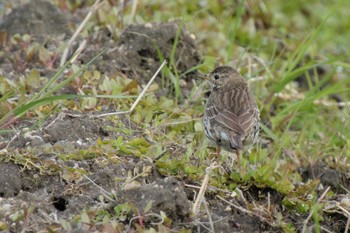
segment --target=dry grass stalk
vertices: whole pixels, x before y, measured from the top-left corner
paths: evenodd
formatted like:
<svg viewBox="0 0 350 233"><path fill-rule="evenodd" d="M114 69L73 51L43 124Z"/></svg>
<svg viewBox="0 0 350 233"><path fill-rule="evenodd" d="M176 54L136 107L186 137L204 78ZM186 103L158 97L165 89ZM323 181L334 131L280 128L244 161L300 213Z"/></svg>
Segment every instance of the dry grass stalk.
<svg viewBox="0 0 350 233"><path fill-rule="evenodd" d="M68 42L68 43L64 51L60 61L60 66L63 66L66 61L68 54L69 50L73 43L81 32L91 17L96 11L103 3L102 0L96 0L96 1L92 7L91 8L89 12L84 19ZM82 46L83 42L80 46L81 48ZM77 50L81 52L79 49Z"/></svg>
<svg viewBox="0 0 350 233"><path fill-rule="evenodd" d="M140 100L144 95L147 90L157 76L158 74L166 63L167 63L165 59L164 61L160 66L153 76L144 88L133 104L130 108L129 110L125 111L120 111L109 113L101 114L94 117L102 117L114 115L129 114L132 112L137 105Z"/></svg>

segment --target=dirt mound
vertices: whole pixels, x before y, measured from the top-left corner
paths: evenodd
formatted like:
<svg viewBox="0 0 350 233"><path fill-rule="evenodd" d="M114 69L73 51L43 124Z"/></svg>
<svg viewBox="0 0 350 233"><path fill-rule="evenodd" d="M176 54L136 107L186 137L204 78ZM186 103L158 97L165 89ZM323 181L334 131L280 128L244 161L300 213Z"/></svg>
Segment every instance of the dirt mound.
<svg viewBox="0 0 350 233"><path fill-rule="evenodd" d="M140 78L148 80L151 75L157 70L160 65L162 57L168 61L172 61L176 64L177 72L181 74L187 71L200 63L201 59L196 46L195 41L187 31L175 23L149 23L145 24L131 25L125 28L120 37L117 44L117 50L113 55L117 61L118 67L130 77Z"/></svg>
<svg viewBox="0 0 350 233"><path fill-rule="evenodd" d="M21 34L19 35L27 34L31 35L35 37L39 40L43 40L47 36L57 36L64 35L68 37L72 34L68 28L68 22L66 16L55 6L51 2L42 0L31 0L31 1L23 5L16 8L12 9L11 13L5 16L0 23L0 32L6 32L7 36L12 36L16 34Z"/></svg>

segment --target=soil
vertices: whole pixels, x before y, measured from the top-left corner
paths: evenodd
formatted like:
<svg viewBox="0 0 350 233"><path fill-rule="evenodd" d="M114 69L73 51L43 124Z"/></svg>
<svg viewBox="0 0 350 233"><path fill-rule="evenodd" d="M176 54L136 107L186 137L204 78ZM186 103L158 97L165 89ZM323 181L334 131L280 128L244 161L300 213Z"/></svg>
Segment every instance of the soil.
<svg viewBox="0 0 350 233"><path fill-rule="evenodd" d="M62 223L61 219L70 220L87 209L103 210L112 214L118 204L128 203L137 210L142 218L133 219L146 227L152 227L154 223L159 222L159 217L146 214L164 212L170 220L169 227L175 231L186 228L194 232L210 232L209 216L204 212L197 218L191 217L191 209L195 198L194 193L198 191L186 185L192 182L171 177L165 177L159 173L155 164L147 160L142 160L134 156L126 155L112 163L103 158L87 153L82 155L83 159L66 159L61 156L77 153L96 144L97 140L112 140L121 135L131 138L139 135L126 135L122 133L108 130L108 126L115 126L116 122L94 117L90 114L78 114L71 112L63 112L46 120L40 129L17 137L9 144L2 144L1 159L12 151L26 151L35 155L40 167L36 167L31 164L15 164L16 158L11 157L1 160L0 167L0 220L10 224L6 232L37 232L58 227ZM174 57L180 75L201 62L200 52L196 49L196 42L188 32L176 23L149 23L141 25L130 25L125 28L116 45L110 41L109 35L103 32L100 39L86 50L79 59L79 63L85 63L103 48L107 50L106 54L97 59L95 67L102 72L112 74L118 71L142 83L147 83L149 78L160 65L158 50L163 52L163 57L170 60L172 48L175 40L179 41ZM284 196L274 190L252 186L242 192L242 197L233 197L214 190L209 191L205 195L215 232L283 232L277 223L271 222L271 217L262 212L250 213L243 211L248 205L257 204L265 205L269 199L271 208L275 208L275 213L283 212L286 218L296 225L300 224L307 216L286 211L281 203ZM33 0L27 4L14 8L11 13L3 16L0 25L0 31L6 31L8 37L17 33L21 34L30 33L39 44L45 38L53 38L63 34L59 39L64 40L72 33L68 26L71 15L63 12L47 1ZM340 189L341 185L346 185L341 173L321 165L316 173L309 168L303 174L305 180L318 178L327 185ZM14 66L11 59L0 58L0 69L2 73L14 77L24 71L10 69ZM335 232L341 232L345 230L346 217L332 212L328 217L330 222L337 217L338 223L327 227ZM72 224L70 232L87 232L96 230L112 232L108 225L97 226L93 229L89 229L88 225ZM191 80L196 73L183 74L182 91L191 90ZM135 226L129 224L134 216L126 216L122 223L124 231L135 230ZM147 170L147 176L140 176L132 180L127 180L130 171L140 171ZM24 121L15 122L14 127L23 127L32 123ZM120 117L120 124L128 125L128 121ZM227 201L242 207L241 209L230 206ZM74 173L74 169L82 169L84 174ZM47 75L53 71L41 70L42 74ZM21 215L25 216L19 221L12 221ZM226 202L218 198L219 194L225 198ZM152 203L147 213L142 212ZM34 59L31 64L36 67L37 63ZM87 212L90 216L97 213ZM65 174L57 172L64 170ZM13 138L12 134L7 139Z"/></svg>
<svg viewBox="0 0 350 233"><path fill-rule="evenodd" d="M11 13L10 13L3 18L0 24L0 31L5 31L8 37L18 34L22 35L25 34L30 34L35 36L38 41L43 41L47 36L52 37L64 35L62 39L68 38L71 36L71 32L68 28L68 21L63 13L56 7L47 1L39 0L32 0L31 2L17 7L12 9Z"/></svg>

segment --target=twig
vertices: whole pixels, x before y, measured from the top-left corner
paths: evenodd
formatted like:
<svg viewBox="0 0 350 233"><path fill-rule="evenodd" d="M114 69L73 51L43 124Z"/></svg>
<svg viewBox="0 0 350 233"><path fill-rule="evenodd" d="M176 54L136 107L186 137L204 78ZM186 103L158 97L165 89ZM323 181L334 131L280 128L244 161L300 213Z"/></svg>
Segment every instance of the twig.
<svg viewBox="0 0 350 233"><path fill-rule="evenodd" d="M218 195L216 195L216 197L233 207L241 211L242 212L252 216L256 216L257 217L262 221L273 227L276 227L277 225L277 224L272 222L271 219L266 218L252 211L245 209L242 207L226 200L220 196Z"/></svg>
<svg viewBox="0 0 350 233"><path fill-rule="evenodd" d="M56 123L57 120L61 120L65 117L66 113L61 113L63 112L59 113L57 117L54 119L46 126L45 127L43 130L44 131L51 127L54 123Z"/></svg>
<svg viewBox="0 0 350 233"><path fill-rule="evenodd" d="M307 229L306 230L307 226L307 225L314 212L315 208L314 207L308 216L305 220L303 226L302 233L305 233ZM330 189L330 186L328 186L322 195L318 199L316 203L316 205L320 203L320 202L326 195Z"/></svg>
<svg viewBox="0 0 350 233"><path fill-rule="evenodd" d="M156 223L152 222L150 223L153 225L159 225L163 223L164 221L164 217L158 214L152 213L148 213L150 214L146 214L143 216L138 216L132 217L129 221L128 227L127 227L125 231L122 231L128 233L131 227L132 221L134 221L136 219L143 219L145 217L150 217L148 216L155 217L161 218L160 219L160 221Z"/></svg>
<svg viewBox="0 0 350 233"><path fill-rule="evenodd" d="M118 10L118 18L121 24L121 25L123 29L124 24L123 19L124 18L123 15L125 3L125 0L121 0L119 1Z"/></svg>
<svg viewBox="0 0 350 233"><path fill-rule="evenodd" d="M247 74L248 72L248 77L251 78L251 68L252 66L251 57L248 53L248 59L247 57L248 63L248 71Z"/></svg>
<svg viewBox="0 0 350 233"><path fill-rule="evenodd" d="M273 75L270 69L263 59L257 56L253 55L252 55L254 59L258 61L265 69L270 77L273 77Z"/></svg>
<svg viewBox="0 0 350 233"><path fill-rule="evenodd" d="M348 217L348 221L346 223L345 229L344 233L348 233L350 229L350 212L348 211L338 204L337 203L337 207L343 211Z"/></svg>
<svg viewBox="0 0 350 233"><path fill-rule="evenodd" d="M211 222L205 221L200 221L196 220L193 222L196 226L197 224L197 231L195 232L202 232L201 229L202 227L205 231L206 232L211 232L212 230L206 226L209 224L210 226ZM212 223L213 225L220 222L226 220L224 219L228 219L228 217L220 217L220 218L214 221L212 221Z"/></svg>
<svg viewBox="0 0 350 233"><path fill-rule="evenodd" d="M86 48L87 41L85 38L80 44L78 48L73 55L71 60L70 62L72 63L78 58L82 51Z"/></svg>
<svg viewBox="0 0 350 233"><path fill-rule="evenodd" d="M205 191L207 189L209 180L210 174L212 170L213 169L217 167L218 167L215 162L213 164L206 168L206 174L202 182L202 184L195 202L193 207L192 210L192 211L195 217L199 212L200 206L200 205L204 197Z"/></svg>
<svg viewBox="0 0 350 233"><path fill-rule="evenodd" d="M12 130L16 133L15 134L9 141L5 148L5 150L9 147L11 143L17 139L20 135L20 132L17 132L15 128L11 125Z"/></svg>
<svg viewBox="0 0 350 233"><path fill-rule="evenodd" d="M337 207L346 213L347 216L350 217L350 213L348 211L338 204L337 203Z"/></svg>
<svg viewBox="0 0 350 233"><path fill-rule="evenodd" d="M108 196L113 194L109 192L104 189L100 186L98 185L86 175L84 174L82 175L94 185L100 189L102 191L103 195L104 196L109 200L113 202L115 202L115 200L114 200Z"/></svg>
<svg viewBox="0 0 350 233"><path fill-rule="evenodd" d="M250 83L251 83L264 80L268 78L265 76L256 76L258 77L250 78L247 80L249 84Z"/></svg>
<svg viewBox="0 0 350 233"><path fill-rule="evenodd" d="M226 200L220 196L218 195L215 196L218 197L218 198L231 206L232 206L237 209L244 213L248 214L249 215L253 215L257 216L251 211L247 210L240 206Z"/></svg>
<svg viewBox="0 0 350 233"><path fill-rule="evenodd" d="M173 150L174 149L171 148L163 150L160 154L155 157L152 162L154 163L158 160L162 158L169 150Z"/></svg>
<svg viewBox="0 0 350 233"><path fill-rule="evenodd" d="M344 233L348 233L349 231L350 220L350 216L348 216L348 218L345 230L344 229Z"/></svg>
<svg viewBox="0 0 350 233"><path fill-rule="evenodd" d="M214 225L212 219L210 211L208 207L208 205L205 199L205 197L203 197L203 201L204 205L208 218L211 230L212 233L215 233Z"/></svg>
<svg viewBox="0 0 350 233"><path fill-rule="evenodd" d="M185 182L184 186L187 187L195 189L200 189L200 187L198 186L187 184Z"/></svg>
<svg viewBox="0 0 350 233"><path fill-rule="evenodd" d="M350 106L350 102L334 102L322 100L316 100L312 103L316 104L321 105L328 107L332 107L334 106L339 107L346 107ZM301 94L302 93L286 94L280 93L276 93L275 96L286 100L294 100L296 99L301 100L305 98L305 95Z"/></svg>
<svg viewBox="0 0 350 233"><path fill-rule="evenodd" d="M323 105L327 107L337 106L338 107L346 107L350 106L350 102L332 102L328 101L316 100L315 103L318 104Z"/></svg>
<svg viewBox="0 0 350 233"><path fill-rule="evenodd" d="M203 118L194 118L192 119L181 121L170 122L162 124L161 126L169 126L182 124L189 123L189 122L201 120Z"/></svg>
<svg viewBox="0 0 350 233"><path fill-rule="evenodd" d="M325 232L330 233L334 233L334 232L329 230L324 227L320 226L322 227L319 228Z"/></svg>
<svg viewBox="0 0 350 233"><path fill-rule="evenodd" d="M66 61L68 54L69 50L71 46L83 29L93 14L103 3L103 1L101 4L101 0L96 0L96 1L92 7L91 8L89 12L86 16L82 23L81 23L68 42L68 43L64 51L60 61L60 66L63 66Z"/></svg>
<svg viewBox="0 0 350 233"><path fill-rule="evenodd" d="M208 186L208 190L218 191L219 192L228 194L226 195L230 195L233 193L224 189L222 189L212 186ZM184 186L195 189L200 189L200 187L198 186L187 184L185 182Z"/></svg>
<svg viewBox="0 0 350 233"><path fill-rule="evenodd" d="M166 63L167 63L165 59L164 61L160 66L151 79L144 88L129 110L125 111L120 111L109 113L107 113L94 116L97 117L102 117L114 115L128 114L132 112L136 106L147 90L151 84L157 76L158 74Z"/></svg>
<svg viewBox="0 0 350 233"><path fill-rule="evenodd" d="M349 232L350 224L350 215L349 211L348 211L344 208L338 204L337 203L337 207L343 211L347 216L348 218L346 226L344 233L348 233Z"/></svg>
<svg viewBox="0 0 350 233"><path fill-rule="evenodd" d="M134 0L133 3L131 12L130 17L130 23L133 23L135 16L136 11L138 3L138 0Z"/></svg>

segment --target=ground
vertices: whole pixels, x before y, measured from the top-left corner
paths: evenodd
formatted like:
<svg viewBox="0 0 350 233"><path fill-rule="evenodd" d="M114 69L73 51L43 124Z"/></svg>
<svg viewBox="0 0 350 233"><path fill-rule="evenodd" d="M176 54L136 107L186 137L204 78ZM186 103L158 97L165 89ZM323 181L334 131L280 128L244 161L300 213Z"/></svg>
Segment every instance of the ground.
<svg viewBox="0 0 350 233"><path fill-rule="evenodd" d="M304 109L297 106L299 113L294 115L293 102L285 107L281 98L269 103L267 96L262 113L262 122L266 125L261 136L270 142L267 148L255 147L250 155L245 155L241 164L235 164L224 170L214 169L210 174L210 179L199 214L194 215L192 209L205 175L205 170L216 158L216 150L204 137L201 118L208 88L199 68L207 63L201 44L208 43L195 37L181 22L149 22L126 25L121 23L102 25L108 21L107 7L97 13L97 25L78 37L79 42L88 37L88 45L79 56L60 73L58 67L63 43L73 36L74 30L91 8L83 3L68 4L63 1L50 2L35 0L24 5L10 6L12 12L3 14L0 23L1 56L0 63L2 140L0 146L0 230L7 232L250 232L344 232L349 224L346 210L350 208L348 192L349 178L345 142L334 141L334 148L322 147L326 154L316 149L309 154L319 153L318 157L306 164L308 151L315 147L304 144L299 139L304 124L297 124L286 127L293 145L288 145L271 132L280 130L293 119L300 119ZM298 92L309 87L310 82L317 86L317 80L327 79L319 88L327 90L334 80L329 81L327 65L304 66L300 63L303 72L296 72L294 87ZM38 106L31 105L30 97L41 91L43 86L58 73L57 85L72 76L77 70L82 72L51 94L60 98L39 101ZM100 116L100 114L129 109L132 104L161 64L164 58L169 63L154 81L133 112L109 116ZM326 92L323 96L342 104L345 99L336 92ZM268 17L256 21L256 27L271 27ZM233 155L223 151L223 165L230 164ZM248 14L242 16L243 21L256 17L255 12L247 10ZM322 133L312 135L315 139L333 141ZM264 90L253 88L256 95L272 96ZM69 53L68 60L79 46L75 41ZM116 36L110 30L111 26L121 29ZM336 107L326 111L333 117L332 111L342 111ZM107 98L94 98L90 96L104 94ZM29 102L29 109L17 109ZM307 105L312 113L317 107ZM87 99L76 95L90 95ZM339 157L328 155L339 152ZM290 112L278 114L289 108ZM259 69L254 75L259 76Z"/></svg>

